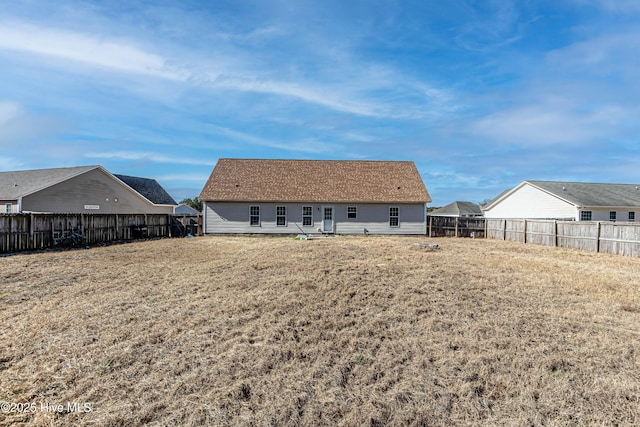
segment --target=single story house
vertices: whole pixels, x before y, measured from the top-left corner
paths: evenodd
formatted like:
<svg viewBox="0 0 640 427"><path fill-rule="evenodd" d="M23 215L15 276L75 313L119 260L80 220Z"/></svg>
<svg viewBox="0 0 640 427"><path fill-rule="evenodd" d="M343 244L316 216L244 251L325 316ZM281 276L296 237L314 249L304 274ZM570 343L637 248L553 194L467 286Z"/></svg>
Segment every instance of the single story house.
<svg viewBox="0 0 640 427"><path fill-rule="evenodd" d="M410 161L282 160L238 159L219 159L199 197L203 202L203 233L292 234L300 233L349 234L403 234L410 235L426 233L426 205L431 199L414 163Z"/></svg>
<svg viewBox="0 0 640 427"><path fill-rule="evenodd" d="M174 214L179 215L199 215L200 213L199 211L186 204L180 204L174 208Z"/></svg>
<svg viewBox="0 0 640 427"><path fill-rule="evenodd" d="M573 182L541 181L524 181L512 189L504 192L482 208L486 218L562 219L581 221L635 221L637 216L640 212L640 185L632 184L608 184Z"/></svg>
<svg viewBox="0 0 640 427"><path fill-rule="evenodd" d="M0 199L1 213L20 213L27 212L50 213L95 213L152 214L156 213L171 214L176 203L171 197L155 180L151 179L110 174L103 166L86 166L5 172L0 172Z"/></svg>
<svg viewBox="0 0 640 427"><path fill-rule="evenodd" d="M436 209L429 213L430 216L435 216L458 217L464 218L477 217L482 217L483 215L482 211L479 205L469 202L456 201L438 209Z"/></svg>

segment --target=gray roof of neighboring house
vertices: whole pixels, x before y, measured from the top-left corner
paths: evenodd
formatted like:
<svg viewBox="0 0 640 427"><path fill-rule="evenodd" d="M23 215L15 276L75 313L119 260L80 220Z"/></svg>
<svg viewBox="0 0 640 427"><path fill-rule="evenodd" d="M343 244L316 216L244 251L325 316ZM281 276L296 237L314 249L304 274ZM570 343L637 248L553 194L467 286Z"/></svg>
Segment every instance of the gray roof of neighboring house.
<svg viewBox="0 0 640 427"><path fill-rule="evenodd" d="M553 194L579 207L636 207L640 206L640 184L612 184L569 182L543 181L524 181L543 190Z"/></svg>
<svg viewBox="0 0 640 427"><path fill-rule="evenodd" d="M101 166L89 166L58 168L31 170L0 172L0 199L7 200L15 200L77 176Z"/></svg>
<svg viewBox="0 0 640 427"><path fill-rule="evenodd" d="M479 205L471 202L463 202L457 201L435 210L429 213L429 215L434 216L481 216L482 212Z"/></svg>
<svg viewBox="0 0 640 427"><path fill-rule="evenodd" d="M180 204L174 208L174 213L178 214L182 214L191 215L200 214L200 212L192 207L185 204Z"/></svg>
<svg viewBox="0 0 640 427"><path fill-rule="evenodd" d="M0 172L0 200L15 200L65 181L95 169L100 169L110 175L110 173L100 166L96 165L86 166L15 171ZM154 204L178 205L173 199L155 180L121 175L113 175Z"/></svg>
<svg viewBox="0 0 640 427"><path fill-rule="evenodd" d="M153 203L159 205L178 205L175 201L155 179L128 176L124 175L115 174L113 175L119 179L139 193Z"/></svg>

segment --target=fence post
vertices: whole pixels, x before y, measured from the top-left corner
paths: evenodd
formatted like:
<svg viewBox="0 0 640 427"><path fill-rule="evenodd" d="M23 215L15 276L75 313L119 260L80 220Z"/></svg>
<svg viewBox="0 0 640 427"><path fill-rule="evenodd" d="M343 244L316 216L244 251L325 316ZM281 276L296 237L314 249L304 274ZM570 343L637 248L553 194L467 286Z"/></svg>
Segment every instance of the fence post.
<svg viewBox="0 0 640 427"><path fill-rule="evenodd" d="M526 244L527 242L527 219L524 219L523 230L523 243Z"/></svg>
<svg viewBox="0 0 640 427"><path fill-rule="evenodd" d="M503 219L503 240L506 241L507 229L507 218Z"/></svg>
<svg viewBox="0 0 640 427"><path fill-rule="evenodd" d="M33 222L34 224L34 218L33 213L30 213L29 220L29 233L30 237L29 237L31 249L35 249L36 247L36 241L34 231L34 227Z"/></svg>
<svg viewBox="0 0 640 427"><path fill-rule="evenodd" d="M554 247L557 247L558 245L558 224L557 220L554 220L553 233L553 241Z"/></svg>
<svg viewBox="0 0 640 427"><path fill-rule="evenodd" d="M596 243L596 253L599 253L600 251L600 246L601 228L601 223L599 220L597 223Z"/></svg>
<svg viewBox="0 0 640 427"><path fill-rule="evenodd" d="M455 217L455 235L456 239L458 237L459 223L459 217Z"/></svg>
<svg viewBox="0 0 640 427"><path fill-rule="evenodd" d="M429 216L429 238L433 237L432 236L432 230L433 216Z"/></svg>

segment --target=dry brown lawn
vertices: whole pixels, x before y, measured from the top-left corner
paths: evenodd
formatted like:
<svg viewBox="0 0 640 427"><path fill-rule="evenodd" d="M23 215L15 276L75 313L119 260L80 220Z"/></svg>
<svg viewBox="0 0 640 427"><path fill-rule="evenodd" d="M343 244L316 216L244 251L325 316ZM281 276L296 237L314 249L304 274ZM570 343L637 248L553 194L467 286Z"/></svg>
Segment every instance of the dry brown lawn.
<svg viewBox="0 0 640 427"><path fill-rule="evenodd" d="M135 426L144 424L174 426L261 426L336 425L340 426L471 425L640 425L640 259L489 240L430 239L441 247L431 251L415 245L427 238L351 237L298 241L291 238L202 237L190 239L159 240L72 251L14 255L0 259L0 398L7 413L0 413L0 425L83 426Z"/></svg>

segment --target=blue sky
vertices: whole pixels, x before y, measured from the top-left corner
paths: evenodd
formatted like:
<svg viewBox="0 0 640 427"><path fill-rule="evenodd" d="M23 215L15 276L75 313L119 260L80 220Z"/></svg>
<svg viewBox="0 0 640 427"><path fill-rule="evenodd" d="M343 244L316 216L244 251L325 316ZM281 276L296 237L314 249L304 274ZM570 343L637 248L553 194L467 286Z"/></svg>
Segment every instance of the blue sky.
<svg viewBox="0 0 640 427"><path fill-rule="evenodd" d="M113 173L156 178L177 200L198 195L218 158L347 159L414 160L437 207L456 200L482 202L526 179L630 183L640 183L640 2L635 0L544 0L298 1L103 1L0 1L0 167L1 171L99 164Z"/></svg>

